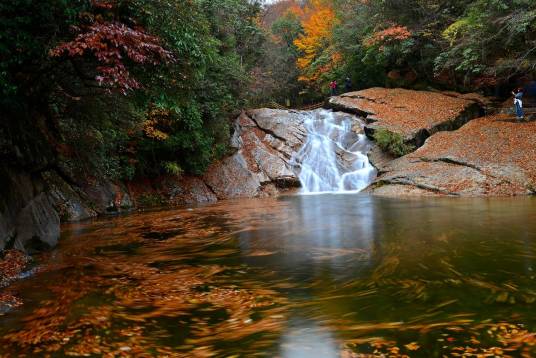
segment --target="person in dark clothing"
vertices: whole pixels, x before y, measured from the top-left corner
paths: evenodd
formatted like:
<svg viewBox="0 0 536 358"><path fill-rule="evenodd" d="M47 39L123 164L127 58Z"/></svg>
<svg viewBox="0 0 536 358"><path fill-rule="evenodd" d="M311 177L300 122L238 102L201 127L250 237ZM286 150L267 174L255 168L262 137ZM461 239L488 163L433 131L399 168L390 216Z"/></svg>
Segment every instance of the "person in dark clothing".
<svg viewBox="0 0 536 358"><path fill-rule="evenodd" d="M331 96L336 96L337 94L337 89L338 85L336 80L333 80L330 84Z"/></svg>
<svg viewBox="0 0 536 358"><path fill-rule="evenodd" d="M351 77L346 77L345 82L345 89L348 93L349 92L352 90L352 82L350 78Z"/></svg>
<svg viewBox="0 0 536 358"><path fill-rule="evenodd" d="M514 97L514 103L516 114L517 120L520 121L524 119L523 102L522 103L523 94L524 94L522 89L518 88L516 91L512 92L512 93Z"/></svg>

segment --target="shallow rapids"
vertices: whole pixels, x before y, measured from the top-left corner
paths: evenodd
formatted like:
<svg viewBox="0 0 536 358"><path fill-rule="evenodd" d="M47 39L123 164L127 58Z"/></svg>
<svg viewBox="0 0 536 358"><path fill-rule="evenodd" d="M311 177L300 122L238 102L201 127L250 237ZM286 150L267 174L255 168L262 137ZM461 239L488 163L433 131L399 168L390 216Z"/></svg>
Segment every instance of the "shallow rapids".
<svg viewBox="0 0 536 358"><path fill-rule="evenodd" d="M362 130L364 125L353 115L323 110L309 111L304 124L308 134L307 140L301 149L294 155L292 162L299 171L299 177L302 187L302 193L306 194L336 192L359 192L368 186L376 174L374 167L370 163L367 156L371 144Z"/></svg>

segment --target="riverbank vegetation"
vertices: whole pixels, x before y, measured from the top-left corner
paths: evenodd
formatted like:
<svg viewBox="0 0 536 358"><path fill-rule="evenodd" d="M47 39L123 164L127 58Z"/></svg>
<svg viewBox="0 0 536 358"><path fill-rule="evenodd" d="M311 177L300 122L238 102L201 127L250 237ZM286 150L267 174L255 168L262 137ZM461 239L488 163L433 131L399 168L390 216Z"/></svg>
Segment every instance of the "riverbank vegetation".
<svg viewBox="0 0 536 358"><path fill-rule="evenodd" d="M242 0L148 1L142 0L120 1L72 1L54 0L38 1L18 0L0 4L2 19L0 23L1 53L0 84L2 107L7 120L1 124L1 154L6 161L28 165L42 155L58 156L65 172L93 173L112 179L131 179L136 176L148 176L162 173L177 174L186 173L201 174L209 163L225 153L229 132L227 119L233 112L247 104L250 71L259 58L259 49L263 34L257 23L261 8L259 4ZM16 153L16 146L22 148L23 153ZM48 150L37 150L40 145Z"/></svg>
<svg viewBox="0 0 536 358"><path fill-rule="evenodd" d="M296 106L320 101L327 92L329 81L351 79L353 89L375 86L452 89L462 91L477 90L493 94L509 93L512 86L533 78L536 70L536 4L531 0L383 1L337 0L283 0L269 4L248 0L192 0L188 1L106 0L46 1L17 0L1 4L0 40L0 89L4 120L0 125L0 154L4 162L33 169L53 166L66 177L84 177L88 174L113 180L124 180L162 175L202 174L210 163L228 153L229 121L241 108L262 106L275 102L285 105Z"/></svg>

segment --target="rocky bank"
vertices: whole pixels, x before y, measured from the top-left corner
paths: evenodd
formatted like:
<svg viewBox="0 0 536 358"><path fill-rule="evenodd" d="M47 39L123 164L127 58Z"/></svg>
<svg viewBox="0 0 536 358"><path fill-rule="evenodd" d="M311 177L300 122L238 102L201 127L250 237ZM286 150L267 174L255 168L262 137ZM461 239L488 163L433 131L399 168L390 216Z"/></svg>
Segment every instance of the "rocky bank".
<svg viewBox="0 0 536 358"><path fill-rule="evenodd" d="M28 143L27 147L18 147L9 143L0 143L3 157L7 159L0 169L0 250L12 247L29 251L55 245L60 235L60 222L79 220L147 205L184 205L228 199L271 195L300 186L291 161L292 155L300 149L306 139L305 112L268 109L242 111L235 121L231 143L232 153L220 161L212 164L204 175L199 177L163 177L127 183L114 182L70 171L68 165L54 157L47 148L51 143L16 139L18 143ZM456 196L527 195L535 193L536 166L535 162L536 122L516 123L509 114L483 116L490 108L490 102L480 95L376 88L331 97L328 107L361 116L365 122L364 132L373 140L375 131L381 129L400 135L416 151L397 159L374 144L368 158L378 170L378 176L368 190L375 195L404 196L443 195ZM24 133L20 128L11 128L12 133ZM30 128L43 128L38 122Z"/></svg>
<svg viewBox="0 0 536 358"><path fill-rule="evenodd" d="M371 187L371 192L380 195L398 196L417 195L480 196L497 196L530 195L536 193L536 122L518 123L509 115L503 114L483 117L474 120L455 131L438 133L430 137L423 146L412 153L389 163Z"/></svg>
<svg viewBox="0 0 536 358"><path fill-rule="evenodd" d="M483 114L486 100L474 94L464 95L452 92L443 93L439 92L419 91L400 89L373 88L365 90L347 93L340 96L332 97L329 101L329 106L334 109L356 114L366 121L365 131L371 138L377 129L384 129L402 136L406 142L416 147L420 147L429 136L440 131L457 129L470 120Z"/></svg>
<svg viewBox="0 0 536 358"><path fill-rule="evenodd" d="M499 109L493 110L490 100L476 94L461 94L453 92L433 92L396 89L373 88L331 98L329 104L333 108L357 114L363 117L366 122L365 131L373 140L376 129L384 129L402 136L405 142L413 145L416 150L400 158L396 158L375 146L369 154L370 161L378 168L379 175L367 191L373 194L387 196L499 196L530 195L535 193L536 160L536 122L517 123L509 110ZM504 114L487 114L499 111Z"/></svg>
<svg viewBox="0 0 536 358"><path fill-rule="evenodd" d="M179 205L208 202L224 199L270 195L298 186L299 181L292 169L290 161L292 154L300 148L305 138L304 116L301 112L266 109L243 111L234 124L234 132L231 143L234 153L209 167L205 175L201 177L164 177L127 183L114 182L71 172L69 166L37 147L20 148L8 147L12 153L10 162L0 168L0 250L11 247L28 251L56 245L60 232L60 223L85 219L108 213L118 212L146 205Z"/></svg>

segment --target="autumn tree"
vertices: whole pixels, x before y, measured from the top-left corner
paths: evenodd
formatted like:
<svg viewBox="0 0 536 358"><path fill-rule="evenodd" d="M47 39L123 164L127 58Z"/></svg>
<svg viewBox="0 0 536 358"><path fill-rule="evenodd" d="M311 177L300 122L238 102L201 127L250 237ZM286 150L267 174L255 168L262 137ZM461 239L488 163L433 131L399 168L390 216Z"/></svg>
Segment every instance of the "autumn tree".
<svg viewBox="0 0 536 358"><path fill-rule="evenodd" d="M51 56L58 57L65 55L69 57L82 57L86 55L94 56L99 64L96 68L97 72L96 81L107 88L117 88L124 94L131 89L137 89L141 87L140 83L131 76L125 64L124 58L138 64L147 64L158 65L159 63L172 61L173 57L170 52L161 47L159 38L149 35L141 29L133 29L121 23L113 22L103 22L97 21L89 26L73 40L59 45L50 51Z"/></svg>
<svg viewBox="0 0 536 358"><path fill-rule="evenodd" d="M312 86L319 85L326 81L329 74L340 61L340 53L338 53L333 45L333 30L337 22L336 14L330 2L322 0L312 0L308 6L296 13L302 20L303 34L296 39L294 43L300 52L300 56L297 60L297 66L301 73L300 80L305 82Z"/></svg>
<svg viewBox="0 0 536 358"><path fill-rule="evenodd" d="M40 163L58 163L58 170L72 177L85 178L89 172L96 178L123 179L167 173L201 174L210 162L226 152L229 134L228 120L232 113L247 104L251 69L258 61L264 37L258 26L259 3L247 0L49 0L37 1L14 0L0 3L0 83L5 120L0 123L0 157L18 165L23 161L13 147L27 149L33 153L21 154L26 158L38 158Z"/></svg>

